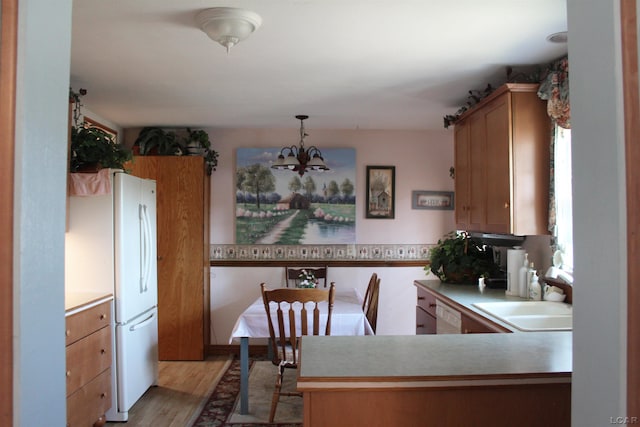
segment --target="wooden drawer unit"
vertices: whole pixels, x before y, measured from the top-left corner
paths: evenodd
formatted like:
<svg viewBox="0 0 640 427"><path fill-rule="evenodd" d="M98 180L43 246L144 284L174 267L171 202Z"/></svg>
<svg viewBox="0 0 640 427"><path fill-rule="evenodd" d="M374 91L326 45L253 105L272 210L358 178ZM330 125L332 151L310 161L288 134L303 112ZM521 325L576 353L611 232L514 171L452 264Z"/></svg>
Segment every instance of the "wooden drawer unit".
<svg viewBox="0 0 640 427"><path fill-rule="evenodd" d="M111 311L111 300L71 314L66 317L66 344L67 412L67 426L72 427L100 426L106 422L105 413L111 406L111 374L112 352Z"/></svg>
<svg viewBox="0 0 640 427"><path fill-rule="evenodd" d="M67 396L90 381L111 366L112 355L111 342L111 332L109 327L105 327L92 334L68 346L66 350L66 357L67 369L66 373L67 383Z"/></svg>
<svg viewBox="0 0 640 427"><path fill-rule="evenodd" d="M71 344L106 326L109 326L111 321L111 302L105 302L98 305L76 313L66 318L66 345Z"/></svg>
<svg viewBox="0 0 640 427"><path fill-rule="evenodd" d="M109 368L67 398L67 426L72 427L85 427L93 424L100 425L105 421L105 413L111 406L111 369ZM86 403L91 401L91 405Z"/></svg>
<svg viewBox="0 0 640 427"><path fill-rule="evenodd" d="M416 334L436 334L436 297L432 294L418 287L417 292L416 321Z"/></svg>

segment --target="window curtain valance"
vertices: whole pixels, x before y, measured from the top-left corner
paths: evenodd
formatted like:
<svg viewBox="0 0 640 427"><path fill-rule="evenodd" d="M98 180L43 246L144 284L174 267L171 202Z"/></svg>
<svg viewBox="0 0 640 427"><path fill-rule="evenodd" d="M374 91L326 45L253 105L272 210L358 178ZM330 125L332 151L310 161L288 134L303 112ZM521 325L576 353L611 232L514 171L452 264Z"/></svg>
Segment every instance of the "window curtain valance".
<svg viewBox="0 0 640 427"><path fill-rule="evenodd" d="M547 101L547 111L551 119L559 126L563 128L570 129L570 118L569 83L568 56L565 56L549 64L549 65L540 82L538 92L538 96L542 99Z"/></svg>

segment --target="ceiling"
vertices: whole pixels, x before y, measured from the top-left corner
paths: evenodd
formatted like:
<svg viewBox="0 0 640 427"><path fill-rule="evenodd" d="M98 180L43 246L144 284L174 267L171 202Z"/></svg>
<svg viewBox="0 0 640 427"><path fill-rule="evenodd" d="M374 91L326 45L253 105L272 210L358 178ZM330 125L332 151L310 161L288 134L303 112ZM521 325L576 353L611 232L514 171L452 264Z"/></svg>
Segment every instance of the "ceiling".
<svg viewBox="0 0 640 427"><path fill-rule="evenodd" d="M124 128L149 125L218 128L298 128L297 114L308 114L307 129L443 129L443 116L454 113L466 102L468 90L483 90L488 83L501 84L506 78L505 68L547 63L567 53L567 45L547 42L548 35L567 30L565 0L241 0L233 1L171 0L75 0L74 4L71 57L71 86L75 91L85 87L84 106L98 115ZM203 9L220 6L241 7L258 13L264 22L256 32L226 53L225 48L208 38L195 24L195 15Z"/></svg>

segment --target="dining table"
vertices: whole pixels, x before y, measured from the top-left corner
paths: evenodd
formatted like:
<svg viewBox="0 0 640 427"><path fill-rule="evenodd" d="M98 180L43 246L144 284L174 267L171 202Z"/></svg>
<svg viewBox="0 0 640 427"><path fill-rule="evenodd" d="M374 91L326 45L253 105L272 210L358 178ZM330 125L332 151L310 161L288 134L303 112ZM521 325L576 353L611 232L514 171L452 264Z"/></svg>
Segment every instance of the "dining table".
<svg viewBox="0 0 640 427"><path fill-rule="evenodd" d="M270 338L267 316L262 295L240 314L231 333L230 344L240 342L240 365L241 369L240 388L240 413L244 415L248 413L249 407L249 391L248 387L249 367L249 338ZM331 336L352 336L375 335L362 309L363 296L354 288L335 291L334 304L331 319ZM326 323L326 302L323 308L321 303L321 322ZM276 304L271 303L270 309L275 319ZM324 321L322 319L324 313Z"/></svg>

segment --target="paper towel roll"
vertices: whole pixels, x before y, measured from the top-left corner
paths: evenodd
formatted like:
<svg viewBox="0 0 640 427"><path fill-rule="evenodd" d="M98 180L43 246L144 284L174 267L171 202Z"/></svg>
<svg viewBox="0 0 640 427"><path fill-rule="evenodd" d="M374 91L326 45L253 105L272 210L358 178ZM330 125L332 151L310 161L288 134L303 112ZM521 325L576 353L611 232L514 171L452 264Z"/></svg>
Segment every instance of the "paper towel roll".
<svg viewBox="0 0 640 427"><path fill-rule="evenodd" d="M506 294L512 296L519 296L519 292L518 273L523 264L525 256L525 250L520 248L507 250L507 287Z"/></svg>

